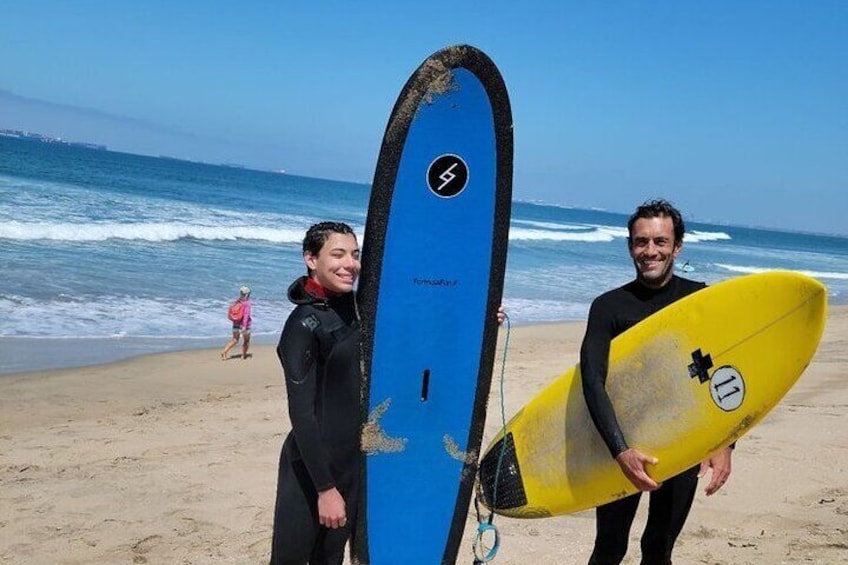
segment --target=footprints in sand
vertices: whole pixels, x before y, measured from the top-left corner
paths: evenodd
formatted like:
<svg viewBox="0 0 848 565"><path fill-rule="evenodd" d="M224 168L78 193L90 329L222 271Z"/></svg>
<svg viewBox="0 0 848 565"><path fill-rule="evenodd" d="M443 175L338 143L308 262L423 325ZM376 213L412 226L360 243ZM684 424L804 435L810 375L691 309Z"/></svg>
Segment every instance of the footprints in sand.
<svg viewBox="0 0 848 565"><path fill-rule="evenodd" d="M815 491L799 499L798 502L803 505L809 507L817 507L827 509L841 515L848 515L848 485L845 487L829 487Z"/></svg>
<svg viewBox="0 0 848 565"><path fill-rule="evenodd" d="M11 465L5 465L0 468L0 476L7 476L11 479L18 477L25 477L27 472L32 472L40 470L39 465L27 464L13 464Z"/></svg>
<svg viewBox="0 0 848 565"><path fill-rule="evenodd" d="M137 465L143 458L136 456L118 456L111 461L110 465L112 468L123 467L129 465Z"/></svg>
<svg viewBox="0 0 848 565"><path fill-rule="evenodd" d="M780 554L782 563L848 563L848 484L807 490L793 495L786 494L779 500L764 501L759 510L752 507L744 510L745 524L732 515L722 522L722 509L713 509L706 503L694 510L689 523L681 536L677 553L682 562L710 564L729 563L743 565L778 562L767 557ZM727 553L717 550L718 546L732 550L733 560L716 560L714 552Z"/></svg>
<svg viewBox="0 0 848 565"><path fill-rule="evenodd" d="M145 521L136 525L151 533L118 548L115 554L122 557L121 562L125 562L128 553L135 564L156 563L172 563L259 562L263 557L267 563L267 550L270 542L266 533L268 525L264 523L256 530L263 533L261 541L256 535L246 552L243 547L236 548L225 546L220 540L233 538L233 532L229 526L229 518L217 517L221 520L201 520L185 509L175 509L161 514L157 522ZM167 529L161 529L162 533L155 533L159 524L167 525ZM240 560L247 555L253 559ZM209 513L204 513L205 517L214 515ZM233 561L233 556L240 556L237 560ZM265 522L269 519L266 514Z"/></svg>
<svg viewBox="0 0 848 565"><path fill-rule="evenodd" d="M797 517L804 517L802 526L788 535L789 541L785 540L788 548L787 557L792 561L810 561L813 556L829 556L825 563L848 563L848 521L843 516L848 515L848 486L844 487L829 487L817 490L793 501L806 510Z"/></svg>
<svg viewBox="0 0 848 565"><path fill-rule="evenodd" d="M132 544L131 551L133 558L133 563L143 564L148 562L146 555L162 541L162 536L157 534L148 536Z"/></svg>

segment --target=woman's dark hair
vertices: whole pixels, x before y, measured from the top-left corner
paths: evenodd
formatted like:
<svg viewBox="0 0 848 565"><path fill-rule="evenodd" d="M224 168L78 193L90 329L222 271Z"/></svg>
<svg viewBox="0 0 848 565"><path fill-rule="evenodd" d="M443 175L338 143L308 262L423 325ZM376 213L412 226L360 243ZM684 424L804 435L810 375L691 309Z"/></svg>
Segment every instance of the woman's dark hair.
<svg viewBox="0 0 848 565"><path fill-rule="evenodd" d="M314 256L318 256L321 250L332 233L356 235L353 230L348 224L340 222L327 222L315 223L307 231L303 241L303 254L309 253Z"/></svg>

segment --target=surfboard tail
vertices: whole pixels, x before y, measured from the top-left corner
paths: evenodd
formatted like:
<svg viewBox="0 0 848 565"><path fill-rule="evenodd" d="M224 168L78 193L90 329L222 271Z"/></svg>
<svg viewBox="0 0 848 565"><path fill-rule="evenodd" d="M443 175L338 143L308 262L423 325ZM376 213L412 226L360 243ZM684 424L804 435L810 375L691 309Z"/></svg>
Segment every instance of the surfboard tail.
<svg viewBox="0 0 848 565"><path fill-rule="evenodd" d="M480 463L478 475L480 500L485 506L496 512L502 512L527 506L527 499L522 480L521 471L516 453L512 434L508 433L492 445Z"/></svg>

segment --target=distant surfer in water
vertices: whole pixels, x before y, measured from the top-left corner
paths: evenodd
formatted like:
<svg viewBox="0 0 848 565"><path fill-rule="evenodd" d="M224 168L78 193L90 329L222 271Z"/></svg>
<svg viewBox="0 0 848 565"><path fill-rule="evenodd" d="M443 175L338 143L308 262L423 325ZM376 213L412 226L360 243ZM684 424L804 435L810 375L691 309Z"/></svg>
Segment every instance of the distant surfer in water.
<svg viewBox="0 0 848 565"><path fill-rule="evenodd" d="M612 339L648 316L681 298L705 287L704 283L692 281L674 275L674 262L681 250L685 228L680 212L665 200L652 200L638 207L628 222L628 248L637 273L634 281L597 297L591 305L586 332L581 348L580 361L584 396L593 422L625 476L639 489L640 493L597 507L596 512L596 538L589 565L620 564L627 551L629 532L643 491L651 492L648 519L641 541L642 564L670 565L673 547L689 513L696 492L698 479L712 468L711 480L705 490L708 497L720 489L730 475L732 447L720 450L707 460L659 485L647 473L646 466L657 463L657 459L628 445L617 419L605 386L607 375L609 350Z"/></svg>
<svg viewBox="0 0 848 565"><path fill-rule="evenodd" d="M271 564L342 564L345 545L352 530L358 499L359 477L360 327L353 290L360 271L360 251L354 231L345 223L321 222L309 228L303 241L303 256L308 274L295 280L288 289L288 298L296 306L285 323L277 349L284 372L292 430L285 439L280 458L272 543Z"/></svg>
<svg viewBox="0 0 848 565"><path fill-rule="evenodd" d="M693 266L691 266L689 261L687 259L679 268L680 271L688 273L691 272L695 270Z"/></svg>

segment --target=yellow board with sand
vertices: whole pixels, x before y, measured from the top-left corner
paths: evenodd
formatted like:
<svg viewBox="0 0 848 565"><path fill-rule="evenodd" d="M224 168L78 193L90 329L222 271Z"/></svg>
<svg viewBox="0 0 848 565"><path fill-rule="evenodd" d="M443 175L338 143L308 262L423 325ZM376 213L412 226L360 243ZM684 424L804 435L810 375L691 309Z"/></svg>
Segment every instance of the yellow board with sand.
<svg viewBox="0 0 848 565"><path fill-rule="evenodd" d="M810 362L818 346L826 319L826 288L816 280L795 272L769 272L723 281L675 302L621 334L612 342L607 389L628 444L660 460L648 473L659 482L677 474L738 439L767 414L794 384ZM637 492L612 458L592 422L584 402L579 365L558 377L518 412L488 448L479 468L480 489L486 504L498 514L527 518L559 515L591 508Z"/></svg>

